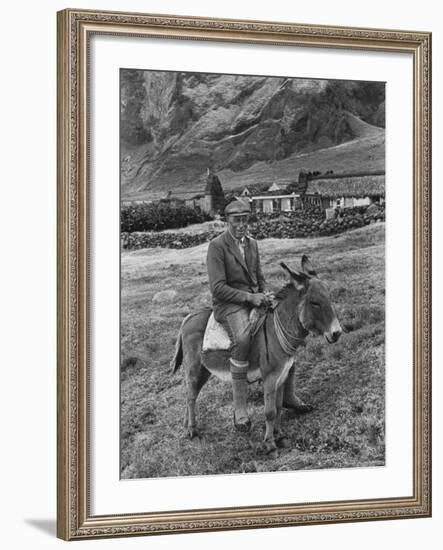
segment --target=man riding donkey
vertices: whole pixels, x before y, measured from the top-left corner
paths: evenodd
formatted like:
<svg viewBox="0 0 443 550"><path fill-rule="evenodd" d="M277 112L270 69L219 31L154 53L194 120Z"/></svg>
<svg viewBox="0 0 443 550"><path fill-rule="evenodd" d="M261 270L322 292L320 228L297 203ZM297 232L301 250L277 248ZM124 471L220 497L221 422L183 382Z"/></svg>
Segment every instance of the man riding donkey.
<svg viewBox="0 0 443 550"><path fill-rule="evenodd" d="M207 265L210 288L213 299L213 310L215 319L225 328L232 342L230 353L230 370L232 379L234 410L234 425L239 431L248 432L251 425L247 410L247 383L248 358L252 338L250 318L251 309L271 304L273 300L273 293L266 290L266 283L261 266L257 242L247 234L251 210L249 203L236 198L225 207L225 218L228 224L226 231L209 243ZM284 387L283 407L302 413L309 412L312 408L294 394L294 366L292 366Z"/></svg>

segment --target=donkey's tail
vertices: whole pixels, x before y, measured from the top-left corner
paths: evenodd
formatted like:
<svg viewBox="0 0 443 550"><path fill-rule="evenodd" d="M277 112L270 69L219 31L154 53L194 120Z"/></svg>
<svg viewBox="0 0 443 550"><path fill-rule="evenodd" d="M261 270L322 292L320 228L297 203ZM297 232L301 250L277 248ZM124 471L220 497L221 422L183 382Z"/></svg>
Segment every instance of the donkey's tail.
<svg viewBox="0 0 443 550"><path fill-rule="evenodd" d="M172 370L172 375L179 369L182 364L183 360L183 327L185 323L192 314L188 314L183 320L180 328L178 334L175 346L175 349L173 357L170 362L170 367Z"/></svg>
<svg viewBox="0 0 443 550"><path fill-rule="evenodd" d="M182 329L180 328L177 338L175 346L174 356L170 362L170 367L172 370L172 375L179 369L182 364L183 358L183 352L182 333Z"/></svg>
<svg viewBox="0 0 443 550"><path fill-rule="evenodd" d="M170 363L170 367L173 375L180 367L183 363L183 332L185 323L191 318L197 316L201 316L204 312L205 316L203 319L204 321L204 327L206 327L206 324L212 311L212 308L206 307L201 310L189 314L183 319L177 338L175 348L174 355Z"/></svg>

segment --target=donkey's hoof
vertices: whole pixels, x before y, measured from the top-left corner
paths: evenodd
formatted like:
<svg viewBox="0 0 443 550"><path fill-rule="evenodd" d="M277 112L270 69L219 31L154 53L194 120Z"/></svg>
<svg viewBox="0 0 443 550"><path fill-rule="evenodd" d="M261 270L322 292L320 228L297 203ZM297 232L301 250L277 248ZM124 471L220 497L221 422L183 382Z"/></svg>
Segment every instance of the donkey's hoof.
<svg viewBox="0 0 443 550"><path fill-rule="evenodd" d="M282 403L283 408L287 409L293 413L299 415L301 415L309 413L313 411L314 410L314 406L310 404L307 404L299 400L299 402L294 402L287 400L289 401L283 401L283 405Z"/></svg>
<svg viewBox="0 0 443 550"><path fill-rule="evenodd" d="M288 437L286 436L282 436L276 439L276 443L278 448L289 448L290 446L290 442Z"/></svg>
<svg viewBox="0 0 443 550"><path fill-rule="evenodd" d="M196 439L201 440L202 438L202 437L199 431L196 427L188 427L187 432L187 434L190 440Z"/></svg>
<svg viewBox="0 0 443 550"><path fill-rule="evenodd" d="M251 421L248 417L244 417L239 421L236 420L235 411L233 420L236 430L240 432L241 433L249 433L249 432L251 428Z"/></svg>
<svg viewBox="0 0 443 550"><path fill-rule="evenodd" d="M265 441L264 446L266 455L270 458L274 459L278 457L279 455L277 447L275 441Z"/></svg>

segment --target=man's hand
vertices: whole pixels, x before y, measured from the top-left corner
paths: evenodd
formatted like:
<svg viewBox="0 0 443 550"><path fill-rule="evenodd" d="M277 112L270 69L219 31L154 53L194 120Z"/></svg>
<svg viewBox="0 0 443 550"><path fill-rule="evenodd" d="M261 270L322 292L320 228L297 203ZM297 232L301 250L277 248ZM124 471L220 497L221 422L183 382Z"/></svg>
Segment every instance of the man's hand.
<svg viewBox="0 0 443 550"><path fill-rule="evenodd" d="M264 304L266 299L264 294L262 293L253 293L249 294L249 302L255 307L259 307Z"/></svg>
<svg viewBox="0 0 443 550"><path fill-rule="evenodd" d="M272 306L275 299L275 295L273 291L265 291L264 293L265 303Z"/></svg>

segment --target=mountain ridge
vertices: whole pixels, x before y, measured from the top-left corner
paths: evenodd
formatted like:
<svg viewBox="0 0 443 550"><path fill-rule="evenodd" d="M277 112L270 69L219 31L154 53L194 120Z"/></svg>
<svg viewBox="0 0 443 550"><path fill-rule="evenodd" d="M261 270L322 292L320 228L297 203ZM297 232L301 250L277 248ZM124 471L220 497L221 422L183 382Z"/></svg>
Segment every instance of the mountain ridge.
<svg viewBox="0 0 443 550"><path fill-rule="evenodd" d="M286 172L298 169L336 170L348 163L359 164L358 169L377 170L384 168L384 83L341 81L185 73L170 73L128 70L122 72L121 117L121 175L122 197L154 197L169 191L181 194L198 192L202 176L209 167L219 174L224 188L229 189L242 184L252 174L263 173L278 180ZM333 148L347 144L353 145L347 151L351 156L346 160L341 151Z"/></svg>

